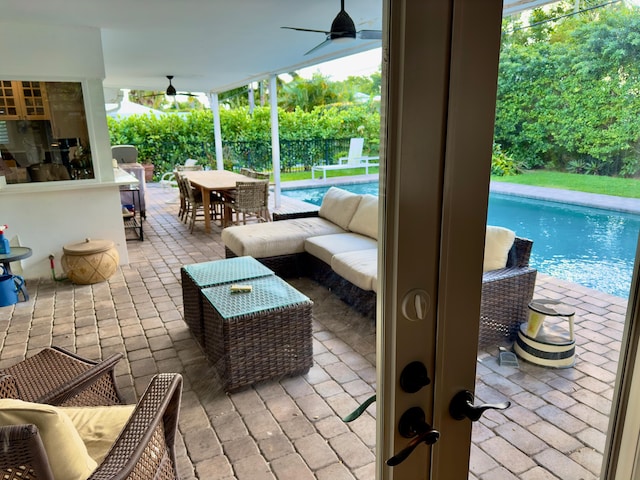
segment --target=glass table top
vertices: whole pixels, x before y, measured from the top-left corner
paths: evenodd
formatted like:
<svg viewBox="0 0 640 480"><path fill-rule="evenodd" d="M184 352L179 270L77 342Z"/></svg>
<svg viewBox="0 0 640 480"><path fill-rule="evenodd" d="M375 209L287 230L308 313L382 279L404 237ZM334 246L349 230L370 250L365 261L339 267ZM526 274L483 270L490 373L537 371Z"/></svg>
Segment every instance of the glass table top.
<svg viewBox="0 0 640 480"><path fill-rule="evenodd" d="M198 287L218 285L233 282L241 281L249 279L273 275L273 271L266 267L254 258L249 256L245 256L188 265L182 267Z"/></svg>
<svg viewBox="0 0 640 480"><path fill-rule="evenodd" d="M262 311L295 305L312 304L311 300L306 296L275 275L241 281L241 285L251 285L252 288L250 292L231 293L231 285L219 285L203 289L202 294L216 309L223 319L227 319L244 315L248 315Z"/></svg>

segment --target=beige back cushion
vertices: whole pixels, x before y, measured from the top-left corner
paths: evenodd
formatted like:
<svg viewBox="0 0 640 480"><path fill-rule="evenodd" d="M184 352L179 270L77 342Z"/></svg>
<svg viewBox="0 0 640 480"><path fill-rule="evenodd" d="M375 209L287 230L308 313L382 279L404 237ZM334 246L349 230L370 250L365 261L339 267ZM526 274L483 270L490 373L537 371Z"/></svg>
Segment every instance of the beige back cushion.
<svg viewBox="0 0 640 480"><path fill-rule="evenodd" d="M58 407L63 413L67 414L86 447L89 455L100 465L113 445L134 411L135 405L115 405L113 406L83 407Z"/></svg>
<svg viewBox="0 0 640 480"><path fill-rule="evenodd" d="M348 230L364 235L377 240L378 236L378 197L368 194L364 194L348 226Z"/></svg>
<svg viewBox="0 0 640 480"><path fill-rule="evenodd" d="M49 464L56 480L85 480L97 466L95 460L91 458L81 438L70 419L66 414L56 407L13 399L0 399L0 425L5 426L27 424L32 424L37 427L49 460Z"/></svg>
<svg viewBox="0 0 640 480"><path fill-rule="evenodd" d="M515 232L506 228L494 226L487 226L486 231L484 257L483 272L504 268L507 263L509 251L514 243L515 237Z"/></svg>
<svg viewBox="0 0 640 480"><path fill-rule="evenodd" d="M362 196L347 191L336 187L332 187L326 192L319 210L319 216L328 220L346 230L360 202Z"/></svg>

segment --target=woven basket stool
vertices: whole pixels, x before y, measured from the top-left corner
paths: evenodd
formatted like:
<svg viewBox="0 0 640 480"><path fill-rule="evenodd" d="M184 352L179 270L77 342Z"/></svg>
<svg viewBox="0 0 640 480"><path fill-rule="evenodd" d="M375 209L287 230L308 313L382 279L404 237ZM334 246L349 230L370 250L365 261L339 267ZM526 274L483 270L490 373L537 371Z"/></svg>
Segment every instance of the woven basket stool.
<svg viewBox="0 0 640 480"><path fill-rule="evenodd" d="M252 257L244 256L230 259L213 261L183 266L181 270L184 315L184 319L195 338L200 344L204 346L204 338L201 290L206 287L248 280L265 276L274 275L273 271L263 265Z"/></svg>
<svg viewBox="0 0 640 480"><path fill-rule="evenodd" d="M217 371L225 391L231 392L260 381L286 376L306 373L313 364L312 333L312 301L280 278L274 275L245 282L251 286L251 292L233 294L229 285L221 285L203 289L204 344L206 355Z"/></svg>

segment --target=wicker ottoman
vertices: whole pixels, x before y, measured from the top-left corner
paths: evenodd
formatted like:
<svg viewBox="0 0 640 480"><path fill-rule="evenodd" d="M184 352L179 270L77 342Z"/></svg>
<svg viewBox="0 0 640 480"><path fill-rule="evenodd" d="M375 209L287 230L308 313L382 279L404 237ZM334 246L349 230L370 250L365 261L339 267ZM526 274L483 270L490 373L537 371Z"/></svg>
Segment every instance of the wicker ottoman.
<svg viewBox="0 0 640 480"><path fill-rule="evenodd" d="M245 256L231 259L221 260L183 266L181 272L183 298L184 318L192 333L199 343L204 346L203 338L202 301L200 293L201 288L247 280L264 276L273 275L273 271L263 265L252 257Z"/></svg>
<svg viewBox="0 0 640 480"><path fill-rule="evenodd" d="M257 382L289 375L306 373L312 365L312 301L275 275L243 282L252 286L252 291L247 293L231 293L229 285L221 285L203 289L204 343L206 354L220 376L223 387L226 391L233 391Z"/></svg>

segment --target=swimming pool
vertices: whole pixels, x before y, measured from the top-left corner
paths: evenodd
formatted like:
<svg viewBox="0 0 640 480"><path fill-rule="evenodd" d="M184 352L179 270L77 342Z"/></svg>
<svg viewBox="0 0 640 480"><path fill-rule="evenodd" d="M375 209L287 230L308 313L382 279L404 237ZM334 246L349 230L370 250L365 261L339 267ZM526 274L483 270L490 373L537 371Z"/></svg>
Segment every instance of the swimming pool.
<svg viewBox="0 0 640 480"><path fill-rule="evenodd" d="M628 298L640 225L640 216L626 213L532 199L510 195L492 193L489 200L488 215L488 224L502 226L514 230L518 236L528 238L534 241L530 264L543 273L624 298ZM281 194L318 205L329 186L304 189L283 189ZM378 182L343 185L339 187L358 193L378 194Z"/></svg>

